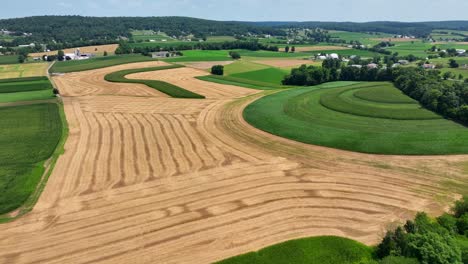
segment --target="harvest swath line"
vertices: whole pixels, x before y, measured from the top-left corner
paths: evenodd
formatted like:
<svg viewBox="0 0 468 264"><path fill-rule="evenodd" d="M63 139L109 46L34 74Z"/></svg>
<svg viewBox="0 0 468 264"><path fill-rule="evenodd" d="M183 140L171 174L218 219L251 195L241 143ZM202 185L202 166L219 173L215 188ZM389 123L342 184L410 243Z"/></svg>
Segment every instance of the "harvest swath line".
<svg viewBox="0 0 468 264"><path fill-rule="evenodd" d="M161 80L205 96L210 99L173 99L143 85L104 82L104 75L120 70L166 65L160 61L117 66L88 72L72 73L54 78L62 94L70 132L65 148L34 210L16 221L3 225L0 234L0 263L133 263L136 259L140 263L209 263L290 239L320 235L333 235L349 237L369 244L376 243L389 222L410 218L415 211L424 210L434 213L440 213L444 207L434 201L434 194L439 193L443 199L452 199L452 192L438 183L449 178L466 182L466 176L453 168L467 156L429 157L377 156L354 153L303 144L274 136L251 127L242 118L243 108L264 94L257 90L200 81L193 77L208 74L199 70L184 68L136 74L132 78Z"/></svg>

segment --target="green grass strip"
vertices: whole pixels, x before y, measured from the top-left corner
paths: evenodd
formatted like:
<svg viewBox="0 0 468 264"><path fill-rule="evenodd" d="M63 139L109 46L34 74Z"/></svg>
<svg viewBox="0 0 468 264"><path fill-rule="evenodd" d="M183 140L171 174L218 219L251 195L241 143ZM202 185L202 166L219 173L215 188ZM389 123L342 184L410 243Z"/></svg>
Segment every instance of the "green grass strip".
<svg viewBox="0 0 468 264"><path fill-rule="evenodd" d="M218 264L290 264L294 263L323 264L341 264L370 263L373 259L373 249L356 241L345 238L329 236L324 236L320 237L315 237L293 240L268 247L256 252L252 252L218 262Z"/></svg>
<svg viewBox="0 0 468 264"><path fill-rule="evenodd" d="M105 76L105 80L110 82L127 83L136 83L143 84L166 94L172 97L177 98L183 98L204 99L205 96L186 90L182 88L162 81L154 80L148 80L128 79L124 77L130 74L144 72L172 69L185 67L181 65L168 65L170 66L165 66L145 68L124 70L111 73Z"/></svg>
<svg viewBox="0 0 468 264"><path fill-rule="evenodd" d="M150 61L156 61L150 57L134 54L130 55L121 55L101 57L94 58L83 60L76 60L57 62L54 64L50 70L50 72L55 73L61 73L76 72L96 69L125 64L130 63Z"/></svg>

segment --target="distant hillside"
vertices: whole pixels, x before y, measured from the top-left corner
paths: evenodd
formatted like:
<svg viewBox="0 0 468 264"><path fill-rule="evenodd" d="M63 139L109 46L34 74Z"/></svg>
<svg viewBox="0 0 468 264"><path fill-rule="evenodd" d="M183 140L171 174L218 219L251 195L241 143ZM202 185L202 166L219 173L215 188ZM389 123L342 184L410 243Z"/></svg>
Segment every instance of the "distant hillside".
<svg viewBox="0 0 468 264"><path fill-rule="evenodd" d="M178 36L192 34L199 36L222 35L234 36L234 35L251 33L258 34L265 34L284 35L285 33L281 30L268 27L261 27L238 22L226 22L184 17L93 17L71 16L38 16L31 17L8 19L0 20L0 29L6 29L10 31L26 33L32 33L32 36L17 39L15 44L23 44L33 42L45 43L52 40L62 43L66 43L79 42L76 44L84 44L83 41L92 41L102 43L115 42L118 37L130 37L130 32L132 29L161 31L166 33L171 36L173 35Z"/></svg>
<svg viewBox="0 0 468 264"><path fill-rule="evenodd" d="M430 34L433 29L447 29L468 30L468 21L455 21L415 22L411 23L407 22L391 22L387 21L375 22L365 22L361 23L353 22L325 22L312 21L308 22L245 22L246 24L255 26L279 28L304 27L312 28L315 27L331 30L337 30L357 32L380 32L393 34L412 35L420 37L424 37Z"/></svg>

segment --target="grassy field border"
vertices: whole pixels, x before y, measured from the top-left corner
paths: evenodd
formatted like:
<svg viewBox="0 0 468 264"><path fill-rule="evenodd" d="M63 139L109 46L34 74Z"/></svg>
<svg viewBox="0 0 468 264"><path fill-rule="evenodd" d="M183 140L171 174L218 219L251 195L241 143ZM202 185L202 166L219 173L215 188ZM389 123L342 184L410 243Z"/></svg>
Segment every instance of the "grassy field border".
<svg viewBox="0 0 468 264"><path fill-rule="evenodd" d="M336 264L373 263L375 249L354 240L342 237L332 236L319 236L306 238L290 240L263 248L258 251L250 252L220 261L215 264L282 264L299 263L322 264Z"/></svg>
<svg viewBox="0 0 468 264"><path fill-rule="evenodd" d="M97 69L126 64L132 63L152 61L158 61L149 57L137 54L133 54L131 55L117 55L102 57L98 57L85 60L66 61L60 62L55 63L49 70L50 73L61 73L78 72ZM70 66L63 66L63 64L77 64Z"/></svg>
<svg viewBox="0 0 468 264"><path fill-rule="evenodd" d="M274 135L307 144L354 152L383 155L452 155L468 153L468 146L460 143L468 138L468 132L465 127L446 119L412 120L396 120L352 115L331 110L322 106L319 101L319 93L323 93L327 90L355 84L355 82L335 82L323 84L319 86L292 89L281 91L259 98L246 106L242 114L245 121L252 126L258 129ZM298 113L291 117L291 111ZM311 97L305 95L310 93Z"/></svg>
<svg viewBox="0 0 468 264"><path fill-rule="evenodd" d="M37 187L35 192L30 195L30 196L22 206L16 210L18 213L11 217L11 212L6 214L0 215L0 223L5 223L13 221L21 217L31 211L37 202L44 189L53 170L56 164L58 159L65 151L64 147L69 134L69 129L64 110L63 102L61 100L57 100L56 104L57 104L59 109L59 113L62 125L62 134L61 138L54 151L51 157L47 160L42 163L47 164L44 168L45 171Z"/></svg>
<svg viewBox="0 0 468 264"><path fill-rule="evenodd" d="M181 98L204 99L205 96L189 91L178 86L173 85L163 81L153 80L127 79L125 76L130 74L137 73L163 70L181 68L186 66L180 65L173 64L175 65L162 66L145 68L123 70L107 74L104 78L105 80L110 82L125 83L132 83L143 84L151 88L155 89L172 97L177 98Z"/></svg>

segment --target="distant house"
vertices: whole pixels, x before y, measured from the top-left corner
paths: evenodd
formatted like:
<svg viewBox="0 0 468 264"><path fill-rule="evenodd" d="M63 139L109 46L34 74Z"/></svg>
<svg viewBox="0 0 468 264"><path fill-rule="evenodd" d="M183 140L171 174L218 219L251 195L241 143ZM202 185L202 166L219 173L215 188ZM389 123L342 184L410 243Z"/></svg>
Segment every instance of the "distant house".
<svg viewBox="0 0 468 264"><path fill-rule="evenodd" d="M170 53L171 55L171 53L167 51L159 51L161 52L156 52L152 53L152 58L162 58L171 57Z"/></svg>
<svg viewBox="0 0 468 264"><path fill-rule="evenodd" d="M335 53L330 54L328 55L327 53L327 57L333 59L339 59L339 55Z"/></svg>
<svg viewBox="0 0 468 264"><path fill-rule="evenodd" d="M424 64L423 67L425 69L435 69L436 67L436 65L432 64Z"/></svg>
<svg viewBox="0 0 468 264"><path fill-rule="evenodd" d="M33 43L31 43L27 45L18 45L19 48L28 48L29 47L34 48L35 46L35 44Z"/></svg>
<svg viewBox="0 0 468 264"><path fill-rule="evenodd" d="M359 69L363 67L362 65L354 64L355 65L351 65L351 67L359 68Z"/></svg>
<svg viewBox="0 0 468 264"><path fill-rule="evenodd" d="M463 54L467 53L466 52L466 50L464 49L456 49L456 51L458 55Z"/></svg>
<svg viewBox="0 0 468 264"><path fill-rule="evenodd" d="M83 60L88 59L94 57L94 54L88 53L82 53L81 54L80 49L76 49L74 53L65 53L64 56L65 60Z"/></svg>
<svg viewBox="0 0 468 264"><path fill-rule="evenodd" d="M399 63L394 63L392 66L392 68L395 68L401 66L401 64Z"/></svg>
<svg viewBox="0 0 468 264"><path fill-rule="evenodd" d="M161 58L176 57L182 54L179 52L159 51L161 52L156 52L152 53L152 58Z"/></svg>
<svg viewBox="0 0 468 264"><path fill-rule="evenodd" d="M370 69L377 69L378 67L378 65L374 63L371 63L367 65L367 68Z"/></svg>
<svg viewBox="0 0 468 264"><path fill-rule="evenodd" d="M397 62L401 65L405 65L409 64L409 61L407 60L400 60Z"/></svg>
<svg viewBox="0 0 468 264"><path fill-rule="evenodd" d="M327 57L322 55L320 55L315 58L318 60L323 60L327 59Z"/></svg>

